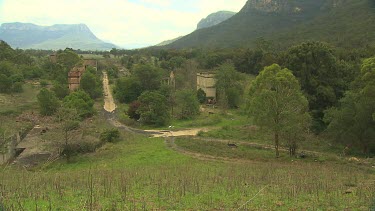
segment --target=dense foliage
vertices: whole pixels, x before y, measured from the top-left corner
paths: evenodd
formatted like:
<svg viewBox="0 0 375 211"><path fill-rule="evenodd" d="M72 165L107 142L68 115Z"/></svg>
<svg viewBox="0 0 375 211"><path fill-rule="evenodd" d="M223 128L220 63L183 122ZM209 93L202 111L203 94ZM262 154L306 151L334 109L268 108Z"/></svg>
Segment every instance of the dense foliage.
<svg viewBox="0 0 375 211"><path fill-rule="evenodd" d="M181 119L185 119L192 118L195 116L199 114L200 105L195 91L193 90L181 90L176 93L176 103L178 106L178 117Z"/></svg>
<svg viewBox="0 0 375 211"><path fill-rule="evenodd" d="M340 106L336 108L332 108L326 112L326 121L329 122L328 131L336 140L346 144L347 148L359 148L367 155L370 153L375 154L375 121L374 117L375 111L375 56L374 58L366 59L363 63L359 77L353 82L350 90L346 92L345 97L340 100Z"/></svg>
<svg viewBox="0 0 375 211"><path fill-rule="evenodd" d="M67 108L74 109L77 111L77 115L82 118L91 117L94 113L94 107L93 109L94 102L86 92L82 91L77 91L73 92L64 98L63 102L63 106Z"/></svg>
<svg viewBox="0 0 375 211"><path fill-rule="evenodd" d="M218 100L222 106L227 106L230 108L237 108L240 106L242 93L243 93L243 85L241 82L241 77L240 73L236 70L233 64L229 63L225 63L218 68L215 76L217 80L216 85L217 90L218 94Z"/></svg>
<svg viewBox="0 0 375 211"><path fill-rule="evenodd" d="M317 131L321 131L323 122L322 122L324 110L336 105L338 101L343 95L349 84L353 79L354 74L352 69L342 62L338 61L332 49L325 44L320 42L308 42L291 48L286 52L283 60L287 68L293 71L293 74L299 79L303 91L309 102L310 110L315 121L315 128Z"/></svg>
<svg viewBox="0 0 375 211"><path fill-rule="evenodd" d="M146 91L138 98L140 105L138 109L137 108L137 112L140 116L140 121L147 124L162 126L168 124L170 120L170 116L169 109L167 103L167 98L158 92L154 92Z"/></svg>

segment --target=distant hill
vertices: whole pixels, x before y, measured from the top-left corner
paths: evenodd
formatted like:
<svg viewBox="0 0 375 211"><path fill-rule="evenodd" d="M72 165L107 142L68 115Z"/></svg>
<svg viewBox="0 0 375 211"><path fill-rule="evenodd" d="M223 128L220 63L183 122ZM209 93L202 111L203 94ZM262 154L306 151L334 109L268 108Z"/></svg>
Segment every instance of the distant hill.
<svg viewBox="0 0 375 211"><path fill-rule="evenodd" d="M208 28L216 25L230 18L236 14L235 12L227 11L218 11L220 12L213 13L208 16L200 21L197 26L197 30L204 28Z"/></svg>
<svg viewBox="0 0 375 211"><path fill-rule="evenodd" d="M64 25L62 24L50 26L40 26L29 23L3 23L0 28L0 39L5 41L14 48L29 49L53 49L51 50L64 49L67 47L84 50L107 50L117 47L113 44L104 42L97 38L85 24L80 24Z"/></svg>
<svg viewBox="0 0 375 211"><path fill-rule="evenodd" d="M242 10L231 18L217 25L211 27L198 30L166 46L168 48L186 48L197 47L220 48L243 47L252 47L257 39L261 37L267 40L273 41L281 48L307 40L314 40L325 41L338 46L350 48L364 46L368 44L375 44L375 0L248 0Z"/></svg>

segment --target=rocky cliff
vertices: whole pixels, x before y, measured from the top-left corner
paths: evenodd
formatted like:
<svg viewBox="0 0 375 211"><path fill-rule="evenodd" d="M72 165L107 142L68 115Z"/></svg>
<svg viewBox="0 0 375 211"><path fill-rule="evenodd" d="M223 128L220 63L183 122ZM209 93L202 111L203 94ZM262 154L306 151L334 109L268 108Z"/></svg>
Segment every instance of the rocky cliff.
<svg viewBox="0 0 375 211"><path fill-rule="evenodd" d="M216 25L230 18L236 14L235 12L225 11L218 11L220 12L213 13L208 16L200 21L197 26L197 30L199 29L211 27Z"/></svg>

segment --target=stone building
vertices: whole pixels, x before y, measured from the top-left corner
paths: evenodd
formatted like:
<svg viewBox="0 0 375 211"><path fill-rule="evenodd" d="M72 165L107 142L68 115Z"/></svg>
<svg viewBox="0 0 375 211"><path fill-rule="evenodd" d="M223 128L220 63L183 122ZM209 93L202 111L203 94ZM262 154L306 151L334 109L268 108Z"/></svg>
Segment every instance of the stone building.
<svg viewBox="0 0 375 211"><path fill-rule="evenodd" d="M57 54L53 54L49 55L50 62L55 63L57 63Z"/></svg>
<svg viewBox="0 0 375 211"><path fill-rule="evenodd" d="M216 100L216 89L215 84L216 86L216 82L215 73L203 72L201 73L197 73L197 90L202 89L206 94L207 99Z"/></svg>

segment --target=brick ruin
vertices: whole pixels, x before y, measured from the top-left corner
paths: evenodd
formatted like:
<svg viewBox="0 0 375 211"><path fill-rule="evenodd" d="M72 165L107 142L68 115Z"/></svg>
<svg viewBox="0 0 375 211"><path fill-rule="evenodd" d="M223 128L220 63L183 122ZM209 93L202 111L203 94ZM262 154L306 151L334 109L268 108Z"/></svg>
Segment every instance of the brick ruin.
<svg viewBox="0 0 375 211"><path fill-rule="evenodd" d="M77 90L80 86L80 84L81 78L83 74L87 69L87 68L92 67L96 69L97 71L98 67L98 63L97 60L91 59L85 59L82 66L77 66L73 67L71 71L68 74L68 79L69 89L72 91Z"/></svg>

